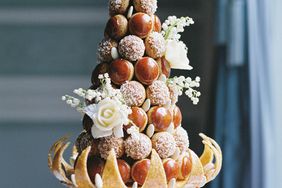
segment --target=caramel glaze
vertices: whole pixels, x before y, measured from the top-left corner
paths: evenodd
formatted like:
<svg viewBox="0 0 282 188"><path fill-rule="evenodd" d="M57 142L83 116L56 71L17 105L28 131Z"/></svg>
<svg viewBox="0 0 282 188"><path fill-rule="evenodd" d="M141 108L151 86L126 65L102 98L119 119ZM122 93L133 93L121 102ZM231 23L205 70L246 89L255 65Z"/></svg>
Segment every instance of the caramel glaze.
<svg viewBox="0 0 282 188"><path fill-rule="evenodd" d="M107 23L105 30L105 37L110 37L116 40L119 40L125 36L126 36L128 29L128 22L126 17L122 15L117 15L115 16L110 18L108 22Z"/></svg>
<svg viewBox="0 0 282 188"><path fill-rule="evenodd" d="M184 157L183 157L182 161L181 172L183 177L186 178L188 177L191 172L192 168L192 161L191 157L186 156Z"/></svg>
<svg viewBox="0 0 282 188"><path fill-rule="evenodd" d="M130 174L131 169L128 163L123 160L119 159L117 160L119 171L121 175L123 182L126 183L130 180L131 175Z"/></svg>
<svg viewBox="0 0 282 188"><path fill-rule="evenodd" d="M168 159L164 161L163 164L167 179L167 181L169 181L173 178L177 179L178 178L178 174L179 168L178 163L174 160L172 159Z"/></svg>
<svg viewBox="0 0 282 188"><path fill-rule="evenodd" d="M159 69L158 65L154 59L147 57L145 57L141 59L135 64L135 75L138 80L142 83L146 85L148 85L152 84L152 82L158 79L159 73Z"/></svg>
<svg viewBox="0 0 282 188"><path fill-rule="evenodd" d="M132 17L129 21L129 30L131 34L139 36L141 38L146 38L146 37L153 29L153 22L152 17L144 13L137 13L132 16Z"/></svg>
<svg viewBox="0 0 282 188"><path fill-rule="evenodd" d="M133 165L131 173L131 176L135 182L136 181L139 185L143 185L147 176L150 166L151 161L148 159L144 159L142 160L137 162Z"/></svg>
<svg viewBox="0 0 282 188"><path fill-rule="evenodd" d="M121 85L127 81L130 81L132 78L134 73L134 69L133 65L129 61L122 59L116 59L118 60L114 60L110 65L110 69L109 74L111 79L114 84Z"/></svg>
<svg viewBox="0 0 282 188"><path fill-rule="evenodd" d="M158 16L156 15L152 16L154 17L154 26L153 31L157 32L161 32L162 28L162 25L160 20Z"/></svg>
<svg viewBox="0 0 282 188"><path fill-rule="evenodd" d="M145 128L147 124L148 120L146 112L141 108L137 107L132 107L132 112L128 117L132 122L133 120L133 122L139 129L141 133Z"/></svg>
<svg viewBox="0 0 282 188"><path fill-rule="evenodd" d="M157 131L163 131L167 130L167 129L170 125L172 121L172 117L170 111L164 107L160 107L156 106L152 108L151 108L149 112L148 111L149 122L153 124L155 127Z"/></svg>
<svg viewBox="0 0 282 188"><path fill-rule="evenodd" d="M174 110L173 111L173 119L174 127L176 128L180 126L182 121L182 115L181 111L178 106L175 106Z"/></svg>
<svg viewBox="0 0 282 188"><path fill-rule="evenodd" d="M162 57L162 58L157 59L157 62L159 66L161 73L165 75L167 78L169 77L171 72L171 68L169 62L164 58L166 57Z"/></svg>

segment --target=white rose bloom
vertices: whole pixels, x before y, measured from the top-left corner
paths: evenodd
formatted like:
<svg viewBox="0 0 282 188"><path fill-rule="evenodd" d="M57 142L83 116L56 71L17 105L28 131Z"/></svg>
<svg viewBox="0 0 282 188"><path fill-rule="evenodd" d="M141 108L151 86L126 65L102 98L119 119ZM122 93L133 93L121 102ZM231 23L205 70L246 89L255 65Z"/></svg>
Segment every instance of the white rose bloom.
<svg viewBox="0 0 282 188"><path fill-rule="evenodd" d="M124 136L123 131L123 125L127 124L128 122L128 116L127 111L123 110L121 105L119 102L109 98L108 98L101 100L98 104L94 104L87 106L84 110L87 115L92 118L94 124L92 127L91 132L93 137L95 138L99 138L103 137L110 136L113 134L117 137L122 137Z"/></svg>
<svg viewBox="0 0 282 188"><path fill-rule="evenodd" d="M172 40L168 40L167 43L165 58L169 62L172 69L177 69L190 70L194 69L189 65L189 60L187 57L187 50L186 46L183 42L179 41Z"/></svg>

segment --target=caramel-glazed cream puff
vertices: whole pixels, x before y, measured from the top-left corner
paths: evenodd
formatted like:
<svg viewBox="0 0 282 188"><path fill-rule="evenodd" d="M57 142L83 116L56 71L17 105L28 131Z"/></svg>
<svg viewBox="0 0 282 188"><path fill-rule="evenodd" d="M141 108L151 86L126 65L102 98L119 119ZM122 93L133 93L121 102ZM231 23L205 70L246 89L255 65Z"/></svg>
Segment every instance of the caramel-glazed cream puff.
<svg viewBox="0 0 282 188"><path fill-rule="evenodd" d="M114 60L110 65L109 75L111 79L114 84L120 85L126 82L126 81L130 81L133 77L134 73L134 68L131 62L128 61L124 59L116 59L118 60Z"/></svg>
<svg viewBox="0 0 282 188"><path fill-rule="evenodd" d="M179 166L177 162L173 159L169 158L163 160L163 165L166 175L167 180L168 182L173 178L177 179L178 178L179 170Z"/></svg>
<svg viewBox="0 0 282 188"><path fill-rule="evenodd" d="M137 36L141 38L145 38L151 33L153 29L154 23L153 17L148 15L149 14L141 13L136 13L130 18L129 23L129 29L130 33Z"/></svg>
<svg viewBox="0 0 282 188"><path fill-rule="evenodd" d="M159 75L159 67L155 60L151 58L147 57L143 57L142 59L138 60L136 64L135 65L135 75L138 81L139 80L142 84L146 85L149 85L153 83L154 81L158 79Z"/></svg>
<svg viewBox="0 0 282 188"><path fill-rule="evenodd" d="M128 21L126 17L120 14L112 17L108 20L105 30L105 36L108 37L112 38L116 40L119 40L125 36L126 36L128 29Z"/></svg>
<svg viewBox="0 0 282 188"><path fill-rule="evenodd" d="M134 125L138 127L140 132L143 132L146 127L148 120L146 112L141 108L137 107L132 107L131 110L132 108L132 113L130 114L128 118L132 121ZM130 124L129 126L131 126Z"/></svg>
<svg viewBox="0 0 282 188"><path fill-rule="evenodd" d="M158 132L162 131L166 131L172 122L172 116L170 112L167 108L159 106L154 106L147 112L148 116L149 124L153 124L155 126L155 130Z"/></svg>
<svg viewBox="0 0 282 188"><path fill-rule="evenodd" d="M151 163L150 159L142 159L144 160L137 161L132 167L131 176L134 181L138 183L138 185L143 185L147 176L150 166L150 161Z"/></svg>

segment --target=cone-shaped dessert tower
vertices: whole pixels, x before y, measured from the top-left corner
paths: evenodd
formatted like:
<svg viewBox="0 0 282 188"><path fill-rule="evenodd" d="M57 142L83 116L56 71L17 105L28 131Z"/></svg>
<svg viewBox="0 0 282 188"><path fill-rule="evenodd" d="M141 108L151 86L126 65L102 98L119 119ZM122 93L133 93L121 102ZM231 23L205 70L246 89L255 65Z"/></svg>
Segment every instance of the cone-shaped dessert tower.
<svg viewBox="0 0 282 188"><path fill-rule="evenodd" d="M64 100L83 114L83 130L78 137L74 146L71 158L69 163L63 159L63 154L69 144L65 137L56 142L49 151L48 160L49 167L54 175L64 184L69 187L90 188L116 188L137 187L148 188L157 187L164 188L201 187L215 178L221 169L222 157L220 148L215 141L201 133L205 149L200 158L189 148L189 140L188 135L182 125L182 113L176 104L179 96L185 93L196 105L199 100L200 93L193 88L199 87L200 78L193 80L182 76L170 78L170 69L192 69L187 58L187 47L180 39L180 32L184 32L184 27L194 23L190 17L177 18L172 16L162 24L155 14L157 7L157 0L110 0L109 7L110 16L105 29L105 37L98 46L98 64L93 71L91 80L92 86L86 90L80 88L73 92L84 99L82 101L69 95L63 96Z"/></svg>

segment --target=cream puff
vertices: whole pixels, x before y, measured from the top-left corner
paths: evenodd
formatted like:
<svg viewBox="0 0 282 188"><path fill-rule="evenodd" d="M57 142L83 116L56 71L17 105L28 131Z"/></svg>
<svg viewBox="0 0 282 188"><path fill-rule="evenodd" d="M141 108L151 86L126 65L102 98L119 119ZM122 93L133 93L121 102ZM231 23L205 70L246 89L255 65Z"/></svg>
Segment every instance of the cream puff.
<svg viewBox="0 0 282 188"><path fill-rule="evenodd" d="M134 61L136 61L142 58L145 52L145 45L142 39L134 35L130 35L125 37L120 41L118 48L118 50L121 56L126 59L133 62Z"/></svg>
<svg viewBox="0 0 282 188"><path fill-rule="evenodd" d="M143 57L142 59L138 60L136 64L135 65L135 75L138 81L139 80L142 84L146 85L149 85L153 83L154 81L158 79L159 75L159 67L155 60L151 58L147 57Z"/></svg>

